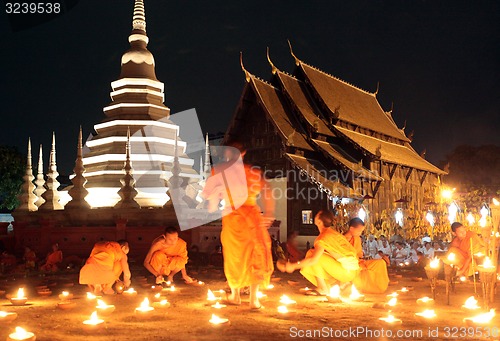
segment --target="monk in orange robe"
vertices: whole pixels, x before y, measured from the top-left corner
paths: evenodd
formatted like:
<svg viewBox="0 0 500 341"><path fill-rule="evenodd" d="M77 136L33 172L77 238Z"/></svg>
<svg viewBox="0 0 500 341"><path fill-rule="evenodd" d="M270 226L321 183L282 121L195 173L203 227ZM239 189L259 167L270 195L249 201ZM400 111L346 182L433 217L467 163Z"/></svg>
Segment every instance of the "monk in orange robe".
<svg viewBox="0 0 500 341"><path fill-rule="evenodd" d="M486 249L483 240L475 233L471 231L467 231L465 227L459 222L454 222L451 226L452 234L455 236L449 246L448 251L442 258L443 263L456 266L457 268L457 276L469 276L473 275L473 270L471 266L473 256L479 253L486 254ZM453 253L454 257L449 255Z"/></svg>
<svg viewBox="0 0 500 341"><path fill-rule="evenodd" d="M56 243L52 245L52 251L47 255L45 264L43 264L40 268L41 271L54 272L58 270L58 264L62 263L63 258L63 254L61 250L59 249L59 245Z"/></svg>
<svg viewBox="0 0 500 341"><path fill-rule="evenodd" d="M192 283L194 280L188 276L185 267L188 261L188 256L187 245L185 241L178 237L178 233L177 228L170 226L165 229L165 233L154 240L143 263L147 270L151 272L156 278L156 283L161 284L165 281L163 276L167 276L167 280L172 284L174 275L180 271L184 280L188 283Z"/></svg>
<svg viewBox="0 0 500 341"><path fill-rule="evenodd" d="M240 290L248 286L250 287L250 307L255 310L262 307L257 296L259 285L268 286L274 268L271 249L271 240L268 230L274 220L274 201L271 196L271 187L259 168L242 163L246 151L241 142L233 141L227 145L224 155L227 161L214 166L212 170L212 176L208 179L203 191L203 195L209 203L209 211L214 211L218 208L220 201L224 200L225 206L223 210L221 239L224 263L224 270L231 292L226 299L229 304L241 304ZM256 200L260 193L265 212L263 216Z"/></svg>
<svg viewBox="0 0 500 341"><path fill-rule="evenodd" d="M113 285L120 277L123 271L125 288L131 285L131 274L129 268L127 255L129 251L128 241L122 240L116 242L111 241L99 242L95 244L89 257L80 272L79 284L87 284L95 294L103 293L109 295L114 294Z"/></svg>
<svg viewBox="0 0 500 341"><path fill-rule="evenodd" d="M386 291L389 283L389 280L386 261L382 259L377 259L363 260L364 255L362 247L361 236L365 228L363 220L359 218L354 218L349 221L349 230L343 235L355 249L359 260L360 271L357 276L353 279L353 283L357 288L365 293L374 294L382 293Z"/></svg>
<svg viewBox="0 0 500 341"><path fill-rule="evenodd" d="M351 281L355 278L359 271L359 266L355 248L349 243L343 235L331 228L334 220L333 214L329 211L325 210L321 210L315 215L314 222L320 233L314 243L314 248L308 251L304 260L296 263L286 262L287 263L279 262L278 267L281 271L291 273L298 269L304 277L317 287L317 293L321 295L327 295L329 292L329 287L338 282L346 283Z"/></svg>
<svg viewBox="0 0 500 341"><path fill-rule="evenodd" d="M37 258L35 252L28 247L25 247L25 251L23 257L24 262L25 260L25 267L28 269L34 269L36 264L36 260Z"/></svg>

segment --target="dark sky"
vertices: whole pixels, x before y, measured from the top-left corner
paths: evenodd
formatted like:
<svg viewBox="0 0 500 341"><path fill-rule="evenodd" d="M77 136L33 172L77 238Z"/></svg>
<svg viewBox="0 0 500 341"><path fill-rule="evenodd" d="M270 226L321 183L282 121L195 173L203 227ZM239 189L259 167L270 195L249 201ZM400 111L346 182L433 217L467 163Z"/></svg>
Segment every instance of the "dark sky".
<svg viewBox="0 0 500 341"><path fill-rule="evenodd" d="M296 56L306 62L368 91L374 91L380 81L379 102L388 111L394 101L393 116L400 127L407 121L407 132L415 130L414 146L418 152L427 148L427 159L437 163L459 144L500 144L500 86L499 82L500 48L500 1L441 1L435 0L361 1L181 1L145 0L149 49L155 56L157 77L165 83L166 103L173 113L196 107L204 131L212 132L224 131L235 108L244 85L244 78L239 65L239 52L243 51L245 67L265 80L271 75L265 52L269 45L274 64L283 71L293 72L294 66L286 40L291 39ZM45 24L21 31L13 31L3 11L0 15L0 67L1 125L0 144L14 145L24 151L27 138L31 136L35 146L43 142L47 156L52 130L56 131L59 173L69 173L73 166L78 126L82 125L86 137L103 117L102 108L109 103L110 82L117 79L120 71L120 57L128 47L133 1L107 1L85 0L63 15Z"/></svg>

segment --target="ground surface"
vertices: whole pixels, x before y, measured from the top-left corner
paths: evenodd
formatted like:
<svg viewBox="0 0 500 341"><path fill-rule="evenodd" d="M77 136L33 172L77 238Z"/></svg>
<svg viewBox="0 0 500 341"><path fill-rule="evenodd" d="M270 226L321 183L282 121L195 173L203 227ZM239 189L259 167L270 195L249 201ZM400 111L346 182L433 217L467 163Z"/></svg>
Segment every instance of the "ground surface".
<svg viewBox="0 0 500 341"><path fill-rule="evenodd" d="M82 323L94 310L95 302L88 301L85 296L86 288L78 284L77 274L57 274L45 277L35 276L22 277L6 276L0 278L0 291L3 287L9 293L15 292L18 287L25 286L29 297L28 305L16 308L4 297L0 297L0 310L18 312L18 319L10 323L0 323L0 340L5 340L17 325L35 333L38 340L85 340L89 341L110 340L261 340L314 339L373 340L454 340L500 340L500 316L496 316L491 326L487 328L467 329L463 319L474 314L466 313L461 307L466 298L474 294L473 283L460 283L456 285L456 293L451 295L451 305L447 305L443 281L438 285L435 309L437 316L434 320L421 322L413 314L424 309L416 304L416 298L431 295L428 282L425 276L411 271L400 271L391 275L391 280L399 282L390 286L385 295L367 295L364 302L325 303L322 297L306 296L299 291L308 284L299 273L289 274L275 273L275 288L263 291L269 296L263 301L264 309L252 312L248 306L248 296L243 296L243 304L239 306L229 306L221 310L211 308L206 299L208 289L217 290L227 288L221 269L191 269L193 276L206 283L200 287L186 285L177 277L176 293L167 292L163 293L171 303L171 307L155 311L147 321L136 317L134 311L145 296L153 297L154 293L150 287L142 287L134 278L147 273L138 267L133 273L133 286L139 292L137 297L126 297L119 295L103 297L106 303L115 305L117 310L109 316L103 317L105 324L100 330L86 330ZM392 313L402 321L402 325L392 328L378 319L388 315L387 311L373 307L376 302L387 302L386 294L411 285L415 290L399 296L400 308ZM58 294L63 290L72 291L77 307L65 312L57 308ZM286 294L298 303L288 308L292 313L289 318L284 318L277 313L278 300L282 294ZM231 324L218 328L213 327L209 322L212 313L229 319ZM49 297L38 297L34 286L48 283L54 293ZM500 308L500 300L497 296L491 307ZM416 282L415 276L422 276L424 281ZM398 335L398 330L405 332L407 337ZM74 283L74 287L67 287L68 283ZM313 335L313 330L323 333ZM488 332L496 335L485 337ZM299 282L289 284L288 280ZM352 335L351 330L360 333ZM480 284L477 293L481 293Z"/></svg>

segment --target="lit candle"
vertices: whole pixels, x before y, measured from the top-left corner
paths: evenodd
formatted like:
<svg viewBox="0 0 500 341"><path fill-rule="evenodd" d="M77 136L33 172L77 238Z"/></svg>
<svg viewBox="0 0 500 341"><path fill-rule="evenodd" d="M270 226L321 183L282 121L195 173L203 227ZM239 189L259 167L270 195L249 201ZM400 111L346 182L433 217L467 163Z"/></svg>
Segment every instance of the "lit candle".
<svg viewBox="0 0 500 341"><path fill-rule="evenodd" d="M263 293L260 291L258 291L257 294L256 293L258 299L262 299L266 297L267 295Z"/></svg>
<svg viewBox="0 0 500 341"><path fill-rule="evenodd" d="M158 293L154 295L153 301L156 302L161 300L161 295L162 294Z"/></svg>
<svg viewBox="0 0 500 341"><path fill-rule="evenodd" d="M397 303L397 298L395 297L391 299L390 299L388 303L386 304L390 307L395 307Z"/></svg>
<svg viewBox="0 0 500 341"><path fill-rule="evenodd" d="M266 289L269 290L274 288L274 285L273 284L269 284Z"/></svg>
<svg viewBox="0 0 500 341"><path fill-rule="evenodd" d="M427 297L424 297L417 299L417 305L422 306L433 306L434 304L434 299Z"/></svg>
<svg viewBox="0 0 500 341"><path fill-rule="evenodd" d="M103 300L99 299L97 299L97 304L96 308L98 312L102 315L108 315L112 313L115 309L115 306L106 304Z"/></svg>
<svg viewBox="0 0 500 341"><path fill-rule="evenodd" d="M158 302L154 302L153 305L156 308L166 308L170 307L170 301L169 303L167 299L162 299L162 300Z"/></svg>
<svg viewBox="0 0 500 341"><path fill-rule="evenodd" d="M455 262L456 258L456 255L452 252L451 251L447 257L448 261L453 262Z"/></svg>
<svg viewBox="0 0 500 341"><path fill-rule="evenodd" d="M296 301L291 299L286 295L282 295L280 299L280 303L285 304L283 305L296 304Z"/></svg>
<svg viewBox="0 0 500 341"><path fill-rule="evenodd" d="M476 310L481 308L477 305L478 301L477 301L474 296L470 296L465 302L463 306L462 304L462 308L468 310Z"/></svg>
<svg viewBox="0 0 500 341"><path fill-rule="evenodd" d="M440 268L439 267L439 260L438 258L434 258L430 261L429 266L434 269Z"/></svg>
<svg viewBox="0 0 500 341"><path fill-rule="evenodd" d="M495 311L496 310L492 309L490 311L486 313L480 314L474 317L465 318L464 321L468 326L482 326L490 324L490 323L495 315Z"/></svg>
<svg viewBox="0 0 500 341"><path fill-rule="evenodd" d="M352 285L351 289L351 293L349 297L350 300L353 301L363 301L365 297L364 295L360 294L358 290L356 289L354 285Z"/></svg>
<svg viewBox="0 0 500 341"><path fill-rule="evenodd" d="M285 305L281 305L280 307L279 305L277 309L278 313L282 314L286 314L290 312L289 311L288 309Z"/></svg>
<svg viewBox="0 0 500 341"><path fill-rule="evenodd" d="M399 296L400 295L396 292L394 292L392 293L387 295L388 298L394 298Z"/></svg>
<svg viewBox="0 0 500 341"><path fill-rule="evenodd" d="M72 309L76 307L76 303L74 301L70 300L66 300L58 303L57 306L58 308L64 310L68 310Z"/></svg>
<svg viewBox="0 0 500 341"><path fill-rule="evenodd" d="M225 324L226 324L230 321L226 318L221 318L214 314L212 314L211 319L208 321L214 326L219 326Z"/></svg>
<svg viewBox="0 0 500 341"><path fill-rule="evenodd" d="M171 287L170 285L170 290L168 291L172 292L175 292L176 290L175 286L173 284Z"/></svg>
<svg viewBox="0 0 500 341"><path fill-rule="evenodd" d="M219 299L219 298L216 297L213 292L209 289L208 288L207 296L207 300L210 301L215 301Z"/></svg>
<svg viewBox="0 0 500 341"><path fill-rule="evenodd" d="M14 333L9 334L7 341L32 341L36 340L36 337L34 333L26 331L26 330L20 327L16 327Z"/></svg>
<svg viewBox="0 0 500 341"><path fill-rule="evenodd" d="M415 313L416 316L421 317L425 319L430 319L435 317L438 315L436 315L434 310L431 310L427 309L427 310L422 311L424 312Z"/></svg>
<svg viewBox="0 0 500 341"><path fill-rule="evenodd" d="M387 323L388 324L393 325L397 325L402 324L402 320L400 319L395 318L393 315L390 314L386 317L379 318L379 320L381 320Z"/></svg>
<svg viewBox="0 0 500 341"><path fill-rule="evenodd" d="M299 289L300 292L302 292L306 293L311 290L310 288L306 287L304 288Z"/></svg>
<svg viewBox="0 0 500 341"><path fill-rule="evenodd" d="M8 322L12 321L16 319L18 315L14 312L10 312L0 311L0 322Z"/></svg>
<svg viewBox="0 0 500 341"><path fill-rule="evenodd" d="M491 259L489 257L485 257L485 259L482 266L485 268L495 268L492 263Z"/></svg>
<svg viewBox="0 0 500 341"><path fill-rule="evenodd" d="M328 295L327 296L327 301L334 303L342 302L341 301L340 293L340 289L339 285L335 285L331 287Z"/></svg>
<svg viewBox="0 0 500 341"><path fill-rule="evenodd" d="M132 287L128 289L124 291L123 290L123 294L126 296L135 296L137 295L137 291L133 288Z"/></svg>
<svg viewBox="0 0 500 341"><path fill-rule="evenodd" d="M223 304L221 304L218 302L215 303L215 304L210 307L212 307L216 309L221 309L227 306Z"/></svg>
<svg viewBox="0 0 500 341"><path fill-rule="evenodd" d="M198 283L198 286L203 286L204 284L204 282L202 281L198 281L197 285Z"/></svg>
<svg viewBox="0 0 500 341"><path fill-rule="evenodd" d="M25 297L24 290L24 288L19 288L16 297L11 297L10 300L13 305L18 306L25 305L27 301L27 297Z"/></svg>
<svg viewBox="0 0 500 341"><path fill-rule="evenodd" d="M86 294L86 298L89 300L96 300L96 299L101 297L102 296L97 296L92 293L88 292Z"/></svg>
<svg viewBox="0 0 500 341"><path fill-rule="evenodd" d="M104 320L98 318L97 311L94 311L91 315L89 319L84 321L83 322L84 325L88 326L88 328L95 328L101 325L104 321Z"/></svg>
<svg viewBox="0 0 500 341"><path fill-rule="evenodd" d="M67 291L63 291L59 296L59 299L64 300L62 301L67 300L71 300L73 298L73 294L72 294Z"/></svg>
<svg viewBox="0 0 500 341"><path fill-rule="evenodd" d="M150 300L146 297L141 303L140 306L135 309L135 312L141 315L141 316L145 316L149 314L150 312L154 310L154 308L150 306L149 301Z"/></svg>
<svg viewBox="0 0 500 341"><path fill-rule="evenodd" d="M410 291L405 287L404 287L398 292L403 293L407 293Z"/></svg>
<svg viewBox="0 0 500 341"><path fill-rule="evenodd" d="M461 276L460 279L461 282L466 282L467 281L467 277L463 276Z"/></svg>

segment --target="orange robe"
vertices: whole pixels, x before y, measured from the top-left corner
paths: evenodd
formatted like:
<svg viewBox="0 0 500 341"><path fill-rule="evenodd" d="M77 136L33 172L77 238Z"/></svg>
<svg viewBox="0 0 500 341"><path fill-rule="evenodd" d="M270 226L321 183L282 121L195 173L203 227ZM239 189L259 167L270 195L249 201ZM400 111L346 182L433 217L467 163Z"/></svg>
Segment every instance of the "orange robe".
<svg viewBox="0 0 500 341"><path fill-rule="evenodd" d="M61 250L57 250L52 252L48 254L46 263L39 268L43 271L56 271L58 270L58 266L57 264L61 263L63 258L63 255Z"/></svg>
<svg viewBox="0 0 500 341"><path fill-rule="evenodd" d="M363 260L363 254L361 238L359 237L352 237L349 241L356 251L358 258L360 258L359 263L361 269L357 276L352 280L355 287L365 293L374 294L384 293L388 289L389 280L386 261L383 259L379 259Z"/></svg>
<svg viewBox="0 0 500 341"><path fill-rule="evenodd" d="M204 196L209 197L219 192L226 204L225 214L222 218L222 226L221 239L224 263L224 271L230 288L240 288L252 285L268 285L274 269L271 248L271 239L267 229L261 225L262 219L261 208L256 204L257 196L267 184L260 170L247 165L236 170L228 168L228 163L214 167L211 178L207 179L207 184L204 189Z"/></svg>
<svg viewBox="0 0 500 341"><path fill-rule="evenodd" d="M465 275L469 276L473 276L473 270L469 261L469 264L465 264L467 258L471 257L471 244L472 246L472 255L479 253L485 254L486 250L485 248L484 241L475 233L471 231L467 231L465 236L461 241L459 238L455 237L450 244L448 251L446 255L444 255L442 259L444 263L457 266L459 268L466 267ZM450 253L455 253L455 261L451 261L447 258Z"/></svg>
<svg viewBox="0 0 500 341"><path fill-rule="evenodd" d="M94 246L89 258L87 259L86 263L82 268L80 272L80 278L79 280L80 284L89 284L93 285L98 284L103 284L114 283L120 276L123 270L121 263L123 257L127 257L122 250L120 245L116 242L97 242Z"/></svg>
<svg viewBox="0 0 500 341"><path fill-rule="evenodd" d="M303 267L300 272L309 281L316 286L318 285L316 277L324 279L327 285L330 286L338 282L348 282L353 280L357 274L359 270L346 269L331 255L337 254L343 257L356 257L356 251L353 246L349 243L343 235L336 231L330 228L325 228L315 240L314 245L316 247L320 246L324 248L324 252L320 257L318 262L313 265ZM306 259L312 257L314 250L310 249L306 255Z"/></svg>
<svg viewBox="0 0 500 341"><path fill-rule="evenodd" d="M183 268L184 268L188 261L187 243L183 240L179 238L176 244L172 246L160 249L154 252L151 258L150 263L154 270L160 274L168 276L173 270L178 271ZM153 241L153 245L158 242L158 238L164 238L161 236Z"/></svg>

